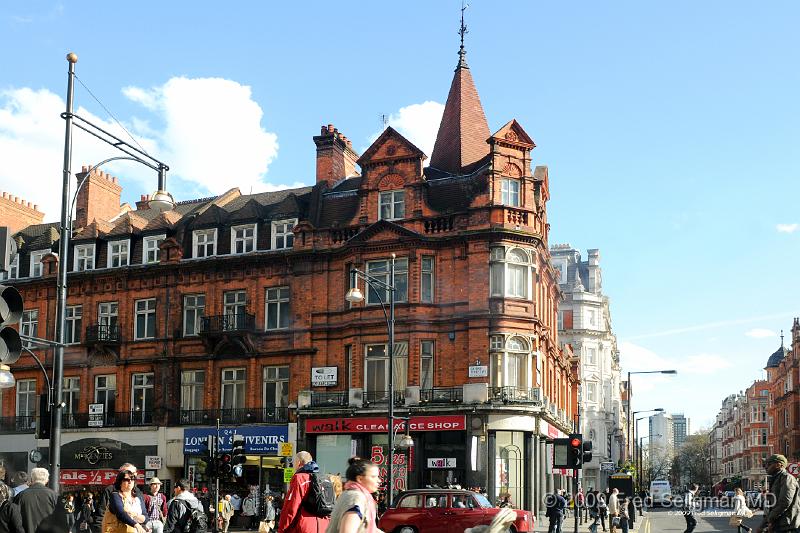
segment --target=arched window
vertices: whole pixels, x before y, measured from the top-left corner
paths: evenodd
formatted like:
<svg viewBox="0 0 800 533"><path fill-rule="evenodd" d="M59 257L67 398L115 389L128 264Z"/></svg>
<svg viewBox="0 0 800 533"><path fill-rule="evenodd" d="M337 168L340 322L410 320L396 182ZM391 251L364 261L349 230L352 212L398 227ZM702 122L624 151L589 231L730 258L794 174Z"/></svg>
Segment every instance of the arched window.
<svg viewBox="0 0 800 533"><path fill-rule="evenodd" d="M531 299L534 266L532 260L533 252L520 248L511 248L507 250L503 247L496 247L491 249L490 260L490 295L494 296Z"/></svg>
<svg viewBox="0 0 800 533"><path fill-rule="evenodd" d="M504 345L497 341L502 339L502 335L493 335L490 346L491 354L490 354L492 369L490 377L492 387L501 387L530 388L532 383L531 375L531 350L529 341L519 336L513 336L507 339Z"/></svg>

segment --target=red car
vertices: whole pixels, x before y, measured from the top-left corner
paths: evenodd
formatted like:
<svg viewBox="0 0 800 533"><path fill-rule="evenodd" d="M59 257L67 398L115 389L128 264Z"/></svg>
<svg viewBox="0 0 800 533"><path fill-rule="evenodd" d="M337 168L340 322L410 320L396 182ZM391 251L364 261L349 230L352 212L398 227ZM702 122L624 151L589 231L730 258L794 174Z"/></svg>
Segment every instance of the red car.
<svg viewBox="0 0 800 533"><path fill-rule="evenodd" d="M415 489L404 492L397 496L394 507L385 512L379 522L379 528L387 533L462 533L465 529L478 525L489 525L500 509L493 506L484 496L468 490L446 489ZM516 509L517 519L509 529L509 533L534 531L534 518L531 512Z"/></svg>

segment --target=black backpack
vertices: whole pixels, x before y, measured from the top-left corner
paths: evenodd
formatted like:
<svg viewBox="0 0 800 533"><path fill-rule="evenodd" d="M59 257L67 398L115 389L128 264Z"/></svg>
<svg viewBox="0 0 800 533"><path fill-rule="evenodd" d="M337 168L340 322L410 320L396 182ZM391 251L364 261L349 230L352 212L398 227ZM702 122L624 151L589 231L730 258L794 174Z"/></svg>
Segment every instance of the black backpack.
<svg viewBox="0 0 800 533"><path fill-rule="evenodd" d="M186 533L208 533L208 521L206 513L200 508L193 507L188 501L184 501L185 505L186 505L188 514L186 520L183 530Z"/></svg>
<svg viewBox="0 0 800 533"><path fill-rule="evenodd" d="M335 498L335 494L332 482L329 476L321 476L313 472L310 475L310 486L303 503L303 507L310 513L319 517L329 517L332 513L334 506Z"/></svg>

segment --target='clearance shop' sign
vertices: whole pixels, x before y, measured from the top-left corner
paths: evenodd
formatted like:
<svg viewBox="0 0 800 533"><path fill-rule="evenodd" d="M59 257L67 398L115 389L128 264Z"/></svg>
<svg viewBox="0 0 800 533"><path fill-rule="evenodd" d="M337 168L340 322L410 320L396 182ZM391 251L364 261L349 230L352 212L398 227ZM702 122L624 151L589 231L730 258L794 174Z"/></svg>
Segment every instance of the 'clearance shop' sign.
<svg viewBox="0 0 800 533"><path fill-rule="evenodd" d="M335 418L313 419L306 420L305 430L306 434L357 433L382 433L388 431L388 419L381 417L368 417L366 418ZM413 432L432 431L461 431L466 430L466 417L462 415L445 415L443 416L419 416L411 417L409 424L409 430ZM395 419L393 429L397 431L405 431L405 421L401 419Z"/></svg>

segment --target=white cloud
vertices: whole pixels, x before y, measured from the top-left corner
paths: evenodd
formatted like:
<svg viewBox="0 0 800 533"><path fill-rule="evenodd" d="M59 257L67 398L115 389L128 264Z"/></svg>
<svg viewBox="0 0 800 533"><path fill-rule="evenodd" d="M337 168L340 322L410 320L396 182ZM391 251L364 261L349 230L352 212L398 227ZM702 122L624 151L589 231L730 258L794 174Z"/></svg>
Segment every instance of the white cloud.
<svg viewBox="0 0 800 533"><path fill-rule="evenodd" d="M690 355L679 363L679 372L693 374L710 374L722 369L733 366L729 359L715 354L704 354Z"/></svg>
<svg viewBox="0 0 800 533"><path fill-rule="evenodd" d="M128 87L122 90L126 97L141 106L148 118L132 117L121 120L146 151L170 165L168 188L179 199L217 194L237 186L245 193L286 188L266 181L266 173L278 150L277 134L266 131L261 124L263 110L252 98L250 88L234 81L215 78L194 79L172 78L162 86L151 89ZM0 92L0 189L38 205L48 221L57 220L59 215L64 136L64 121L59 117L66 107L63 98L46 89L14 88ZM73 137L73 172L78 172L82 165L93 164L121 153L76 128ZM149 193L155 189L155 177L151 170L139 164L123 162L110 164L103 169L118 176L126 192ZM97 117L80 107L76 113L127 141L132 142L120 126ZM209 118L209 102L213 102L213 118ZM303 185L293 182L292 187Z"/></svg>
<svg viewBox="0 0 800 533"><path fill-rule="evenodd" d="M762 338L775 337L777 336L774 331L762 328L753 328L744 333L747 337L756 338Z"/></svg>
<svg viewBox="0 0 800 533"><path fill-rule="evenodd" d="M397 113L390 114L387 123L419 148L430 158L432 152L444 109L444 105L434 101L427 101L420 104L413 104L399 109ZM381 132L377 132L370 137L370 143L377 139Z"/></svg>
<svg viewBox="0 0 800 533"><path fill-rule="evenodd" d="M784 233L793 233L799 229L800 229L800 224L796 223L789 224L777 224L775 229L779 232Z"/></svg>
<svg viewBox="0 0 800 533"><path fill-rule="evenodd" d="M171 79L163 86L148 90L129 86L122 91L128 98L161 115L165 124L160 140L163 147L162 159L169 162L172 174L212 193L219 193L238 186L244 193L257 192L277 187L264 181L269 165L278 154L277 134L266 131L261 124L263 112L259 104L252 99L251 89L234 81L218 78L203 78L193 79L179 77ZM209 103L213 103L213 115L209 116Z"/></svg>

